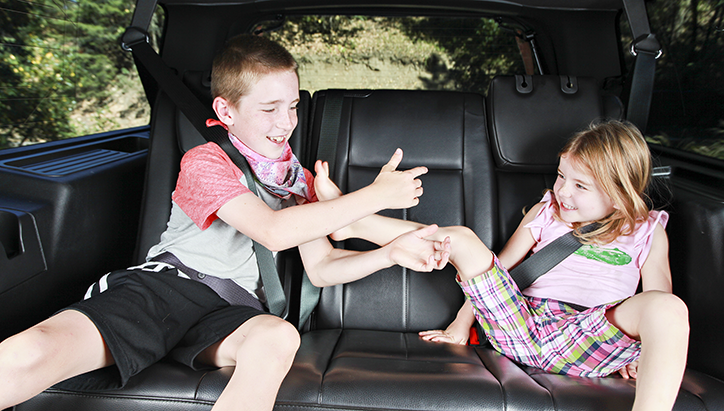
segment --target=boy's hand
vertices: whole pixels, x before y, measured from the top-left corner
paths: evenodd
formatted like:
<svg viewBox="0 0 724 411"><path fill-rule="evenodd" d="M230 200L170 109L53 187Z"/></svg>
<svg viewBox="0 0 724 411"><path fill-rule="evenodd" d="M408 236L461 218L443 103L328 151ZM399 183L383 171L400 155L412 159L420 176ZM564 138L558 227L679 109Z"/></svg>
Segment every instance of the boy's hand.
<svg viewBox="0 0 724 411"><path fill-rule="evenodd" d="M402 235L398 237L388 245L390 248L390 260L395 264L420 272L427 272L437 269L441 269L447 265L450 254L450 238L448 237L441 241L428 240L424 238L436 233L438 225L431 225Z"/></svg>
<svg viewBox="0 0 724 411"><path fill-rule="evenodd" d="M319 201L325 201L337 198L343 195L343 194L336 184L329 178L329 164L318 159L315 163L315 170L316 174L314 184L316 194Z"/></svg>
<svg viewBox="0 0 724 411"><path fill-rule="evenodd" d="M388 163L383 167L372 185L380 190L379 198L384 199L388 205L384 208L395 209L408 208L417 205L423 192L421 179L416 178L428 172L427 167L416 167L412 169L404 171L397 171L396 169L399 165L403 156L402 150L398 148L393 155Z"/></svg>

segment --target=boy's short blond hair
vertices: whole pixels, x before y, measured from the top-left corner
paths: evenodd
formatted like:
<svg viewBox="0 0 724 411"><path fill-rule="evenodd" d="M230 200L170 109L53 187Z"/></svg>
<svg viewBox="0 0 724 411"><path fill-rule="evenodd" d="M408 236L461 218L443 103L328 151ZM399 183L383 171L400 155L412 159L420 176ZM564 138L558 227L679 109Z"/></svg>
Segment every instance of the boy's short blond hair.
<svg viewBox="0 0 724 411"><path fill-rule="evenodd" d="M263 37L249 34L242 34L229 39L220 53L214 58L211 76L211 92L213 98L220 97L225 99L235 107L239 101L258 80L261 76L277 71L293 71L297 73L298 66L294 58L284 47L273 41Z"/></svg>

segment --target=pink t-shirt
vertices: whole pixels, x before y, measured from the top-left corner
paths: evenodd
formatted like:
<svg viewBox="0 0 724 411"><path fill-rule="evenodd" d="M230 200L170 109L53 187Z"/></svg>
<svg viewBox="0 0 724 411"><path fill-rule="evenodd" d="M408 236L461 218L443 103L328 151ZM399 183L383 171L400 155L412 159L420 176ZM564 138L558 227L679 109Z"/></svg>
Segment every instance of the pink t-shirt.
<svg viewBox="0 0 724 411"><path fill-rule="evenodd" d="M251 191L244 185L246 181L244 175L219 146L212 143L208 143L190 150L183 158L181 162L181 169L172 198L179 206L194 222L197 226L203 230L207 228L217 219L216 212L219 208L235 197ZM306 180L309 185L309 191L314 196L313 179L312 173L305 169Z"/></svg>
<svg viewBox="0 0 724 411"><path fill-rule="evenodd" d="M669 215L664 211L649 211L649 219L637 225L633 235L620 237L606 245L585 245L548 272L540 277L529 287L522 291L525 295L542 298L549 298L591 307L623 299L635 294L640 278L640 271L648 256L652 243L656 223L666 227ZM537 252L551 242L572 230L566 223L554 219L555 210L552 201L552 193L548 192L541 201L544 205L534 220L527 225L537 243L532 252Z"/></svg>

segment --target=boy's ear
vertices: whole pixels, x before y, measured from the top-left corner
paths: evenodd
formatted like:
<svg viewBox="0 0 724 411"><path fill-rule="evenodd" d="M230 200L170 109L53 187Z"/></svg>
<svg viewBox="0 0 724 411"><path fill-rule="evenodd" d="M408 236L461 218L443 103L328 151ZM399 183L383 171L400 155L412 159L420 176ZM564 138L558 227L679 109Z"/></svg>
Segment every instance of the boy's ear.
<svg viewBox="0 0 724 411"><path fill-rule="evenodd" d="M212 103L212 106L219 120L228 126L234 124L234 120L231 111L229 101L222 97L215 97Z"/></svg>

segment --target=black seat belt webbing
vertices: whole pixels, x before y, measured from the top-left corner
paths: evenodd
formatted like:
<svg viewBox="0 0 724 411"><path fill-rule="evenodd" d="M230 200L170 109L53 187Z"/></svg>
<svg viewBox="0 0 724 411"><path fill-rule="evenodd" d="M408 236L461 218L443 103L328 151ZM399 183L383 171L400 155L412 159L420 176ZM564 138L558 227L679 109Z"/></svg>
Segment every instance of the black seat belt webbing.
<svg viewBox="0 0 724 411"><path fill-rule="evenodd" d="M550 270L583 245L574 234L574 230L556 239L529 257L509 272L511 276L518 286L519 290L522 291L530 286L536 279ZM598 223L593 223L580 228L579 231L584 234L593 231L599 227Z"/></svg>
<svg viewBox="0 0 724 411"><path fill-rule="evenodd" d="M343 102L344 100L344 90L325 90L325 102L320 127L320 133L317 152L317 159L329 162L330 178L334 177L334 173L336 162L337 145L341 120Z"/></svg>
<svg viewBox="0 0 724 411"><path fill-rule="evenodd" d="M330 178L332 178L335 168L337 147L344 95L344 90L327 90L325 96L325 102L320 127L320 132L317 150L317 159L329 162ZM309 279L305 271L302 279L301 290L299 327L301 328L306 322L317 305L320 297L320 288L314 286Z"/></svg>
<svg viewBox="0 0 724 411"><path fill-rule="evenodd" d="M218 127L208 128L205 123L207 119L216 117L213 111L202 103L167 65L145 39L136 36L136 41L125 42L130 36L124 35L124 48L133 52L135 57L139 60L158 83L162 89L184 114L204 138L219 145L240 169L246 178L248 187L254 194L259 195L254 180L254 176L246 160L240 152L234 148L229 139L226 131ZM252 239L257 262L264 287L268 307L271 313L282 316L286 308L286 301L272 253L265 247ZM133 33L141 30L132 27L128 29L126 33Z"/></svg>
<svg viewBox="0 0 724 411"><path fill-rule="evenodd" d="M629 93L626 118L640 129L645 134L648 121L655 76L656 60L661 56L661 45L651 32L644 0L624 0L623 4L630 24L633 40L631 51L635 58L634 66Z"/></svg>

